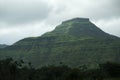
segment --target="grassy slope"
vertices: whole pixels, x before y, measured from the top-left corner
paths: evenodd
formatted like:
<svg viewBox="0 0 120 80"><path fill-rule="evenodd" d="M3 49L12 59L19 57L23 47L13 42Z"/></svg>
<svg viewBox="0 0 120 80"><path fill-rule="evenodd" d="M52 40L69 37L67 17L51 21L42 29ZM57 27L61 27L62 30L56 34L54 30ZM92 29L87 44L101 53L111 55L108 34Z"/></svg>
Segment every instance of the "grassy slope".
<svg viewBox="0 0 120 80"><path fill-rule="evenodd" d="M55 64L57 65L61 63L62 62L63 64L67 64L74 67L86 64L90 67L98 66L97 65L97 63L106 62L106 61L119 62L120 50L120 39L114 36L107 34L98 28L90 22L89 21L81 22L74 20L72 21L71 21L63 23L57 27L56 28L54 31L50 32L47 33L40 37L32 38L28 38L21 40L13 45L7 48L0 50L0 57L2 58L7 56L11 56L17 59L24 59L25 61L29 61L33 63L36 67L50 64Z"/></svg>

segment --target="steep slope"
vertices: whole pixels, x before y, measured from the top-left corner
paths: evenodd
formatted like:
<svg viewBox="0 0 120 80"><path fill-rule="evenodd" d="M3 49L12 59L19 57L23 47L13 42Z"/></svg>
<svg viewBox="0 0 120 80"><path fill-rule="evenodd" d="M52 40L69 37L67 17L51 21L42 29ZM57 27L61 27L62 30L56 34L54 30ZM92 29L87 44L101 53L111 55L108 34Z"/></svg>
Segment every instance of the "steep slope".
<svg viewBox="0 0 120 80"><path fill-rule="evenodd" d="M1 50L0 51L0 57L2 58L6 56L10 56L15 58L16 59L23 59L23 60L32 62L36 67L41 66L51 64L59 65L61 63L69 65L74 67L86 64L87 65L90 67L94 67L95 66L99 63L109 61L115 62L119 62L120 60L119 55L120 57L120 38L113 36L104 32L97 27L92 23L90 22L88 18L74 18L74 19L66 21L65 21L60 25L56 27L56 29L51 32L46 33L40 37L26 38L19 41L13 45Z"/></svg>
<svg viewBox="0 0 120 80"><path fill-rule="evenodd" d="M55 30L51 32L49 32L43 35L44 36L53 36L57 35L55 36L64 35L69 35L80 38L83 37L90 37L94 38L92 37L97 38L116 38L104 32L93 24L93 23L90 22L88 18L75 18L67 21L64 21L61 25L57 26Z"/></svg>

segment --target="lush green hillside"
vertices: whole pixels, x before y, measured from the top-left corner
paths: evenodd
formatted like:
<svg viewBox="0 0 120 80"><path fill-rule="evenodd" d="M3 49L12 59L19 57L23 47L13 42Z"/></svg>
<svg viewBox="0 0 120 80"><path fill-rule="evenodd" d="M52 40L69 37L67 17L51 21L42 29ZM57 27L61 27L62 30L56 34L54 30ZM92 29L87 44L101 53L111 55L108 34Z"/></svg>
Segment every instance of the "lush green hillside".
<svg viewBox="0 0 120 80"><path fill-rule="evenodd" d="M58 65L62 63L63 64L67 64L67 65L75 67L86 64L87 65L91 68L95 66L97 66L98 63L109 61L115 62L119 62L120 60L119 55L120 57L120 38L114 36L106 33L101 30L92 23L86 18L76 18L71 20L65 21L63 23L58 26L51 32L46 33L40 37L36 37L26 38L19 41L11 46L8 47L0 50L0 56L1 58L11 56L14 58L19 59L23 59L23 60L32 62L37 67L45 65L52 64Z"/></svg>

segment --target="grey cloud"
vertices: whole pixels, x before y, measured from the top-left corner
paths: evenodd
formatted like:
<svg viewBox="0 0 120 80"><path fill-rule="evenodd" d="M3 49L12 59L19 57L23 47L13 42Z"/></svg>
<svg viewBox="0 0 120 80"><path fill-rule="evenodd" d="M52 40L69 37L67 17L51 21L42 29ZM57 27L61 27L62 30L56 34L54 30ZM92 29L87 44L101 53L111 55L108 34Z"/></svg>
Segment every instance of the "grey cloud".
<svg viewBox="0 0 120 80"><path fill-rule="evenodd" d="M98 26L100 26L100 28L104 30L106 32L110 34L112 34L120 37L120 26L119 28L120 24L120 18L116 19L112 19L106 20L101 20L97 22L92 22L94 23Z"/></svg>
<svg viewBox="0 0 120 80"><path fill-rule="evenodd" d="M58 5L60 2L63 6L64 4L67 9L68 10L64 9L63 10L64 14L63 17L65 14L65 17L68 16L68 18L77 17L77 16L80 17L87 17L91 19L97 20L102 19L108 19L113 18L120 17L120 8L119 10L120 6L120 0L70 0L72 1L67 0L63 1L65 0L58 0ZM62 14L57 14L60 15ZM59 7L61 7L60 5Z"/></svg>
<svg viewBox="0 0 120 80"><path fill-rule="evenodd" d="M20 0L22 1L18 0L7 0L5 1L1 0L0 3L0 22L3 22L9 24L22 24L31 22L39 20L43 20L47 18L49 14L52 9L51 5L49 5L48 3L38 0L34 0L36 1L32 0L27 0L29 1L25 0L27 1Z"/></svg>
<svg viewBox="0 0 120 80"><path fill-rule="evenodd" d="M88 9L87 7L84 13L84 15L85 15L95 20L103 19L107 19L116 18L120 17L120 8L119 10L120 6L120 0L100 0L96 2L93 2L93 7L91 3L91 6L88 6Z"/></svg>
<svg viewBox="0 0 120 80"><path fill-rule="evenodd" d="M96 24L102 29L107 32L110 33L120 36L120 27L119 29L120 21L120 0L0 0L0 43L8 43L10 44L15 42L16 41L25 37L34 36L38 36L45 32L49 31L51 27L52 29L56 27L55 26L59 24L63 21L76 17L85 17L89 18ZM22 30L18 28L22 28L24 30ZM44 23L44 25L40 25L43 23ZM11 29L13 28L15 28L15 30ZM50 25L47 27L45 26ZM34 26L37 25L37 27ZM31 23L34 22L36 23ZM24 27L19 27L22 26ZM10 37L13 36L15 37ZM9 27L10 29L8 29ZM16 24L18 25L15 25ZM22 24L24 25L21 25Z"/></svg>

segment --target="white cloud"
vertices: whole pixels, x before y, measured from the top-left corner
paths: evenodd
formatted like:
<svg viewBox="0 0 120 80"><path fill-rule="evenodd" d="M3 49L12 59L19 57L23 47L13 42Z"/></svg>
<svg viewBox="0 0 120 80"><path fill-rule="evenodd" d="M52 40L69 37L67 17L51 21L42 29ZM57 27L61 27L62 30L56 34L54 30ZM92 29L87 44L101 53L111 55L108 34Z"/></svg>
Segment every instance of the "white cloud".
<svg viewBox="0 0 120 80"><path fill-rule="evenodd" d="M111 19L107 20L109 19L105 20L100 20L96 22L92 21L95 23L97 23L95 24L101 28L101 29L110 34L112 34L120 37L120 16L119 18L115 19L117 18L113 19Z"/></svg>
<svg viewBox="0 0 120 80"><path fill-rule="evenodd" d="M0 44L5 43L7 44L11 44L20 39L31 36L39 36L44 33L55 28L55 26L59 24L63 21L76 17L86 17L91 19L96 25L102 29L107 32L115 35L120 36L120 27L119 29L120 21L120 9L119 11L120 5L120 0L0 0Z"/></svg>
<svg viewBox="0 0 120 80"><path fill-rule="evenodd" d="M10 27L9 25L9 27L0 29L0 43L3 44L12 44L19 40L24 38L27 37L36 37L41 35L48 31L50 31L54 29L54 28L49 25L46 25L45 22L37 22L35 23L29 24L25 24L21 26L23 27L20 27L21 25L19 26L14 26Z"/></svg>
<svg viewBox="0 0 120 80"><path fill-rule="evenodd" d="M51 6L43 0L0 0L0 22L3 22L10 25L11 24L24 24L33 22L42 20L46 19L52 9L52 6Z"/></svg>

